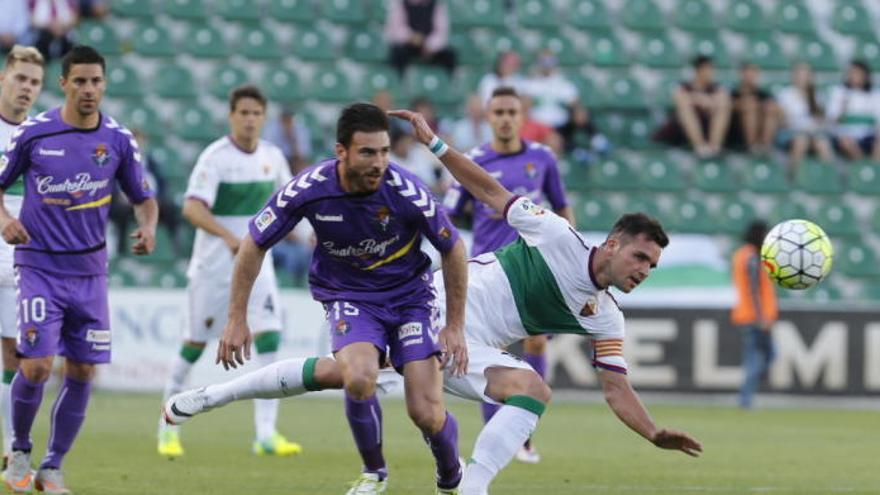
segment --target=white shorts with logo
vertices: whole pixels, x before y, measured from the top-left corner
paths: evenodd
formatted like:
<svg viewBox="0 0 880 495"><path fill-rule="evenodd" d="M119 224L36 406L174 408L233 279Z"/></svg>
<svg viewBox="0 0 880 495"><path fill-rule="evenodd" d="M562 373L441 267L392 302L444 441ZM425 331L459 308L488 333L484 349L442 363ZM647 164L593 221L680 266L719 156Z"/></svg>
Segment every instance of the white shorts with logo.
<svg viewBox="0 0 880 495"><path fill-rule="evenodd" d="M227 318L231 287L229 280L219 280L215 277L205 276L196 276L191 278L187 289L189 302L189 323L185 338L193 342L205 342L222 336ZM255 281L249 301L247 319L251 332L258 333L268 331L282 331L282 326L280 302L274 270L264 268Z"/></svg>
<svg viewBox="0 0 880 495"><path fill-rule="evenodd" d="M467 345L468 351L468 370L464 376L458 377L452 375L451 360L444 370L444 388L446 392L462 398L477 401L483 401L496 404L499 403L485 394L488 383L485 373L487 369L494 367L522 369L534 371L532 367L520 358L500 349L469 341Z"/></svg>

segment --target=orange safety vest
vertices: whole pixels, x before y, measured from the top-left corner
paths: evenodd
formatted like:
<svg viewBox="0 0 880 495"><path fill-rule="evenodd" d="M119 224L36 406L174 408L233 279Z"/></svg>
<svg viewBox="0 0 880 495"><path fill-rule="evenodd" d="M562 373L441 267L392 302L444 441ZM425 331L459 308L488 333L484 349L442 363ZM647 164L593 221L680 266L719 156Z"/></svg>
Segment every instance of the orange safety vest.
<svg viewBox="0 0 880 495"><path fill-rule="evenodd" d="M731 312L731 320L734 325L745 325L757 323L759 318L755 302L753 301L749 268L749 262L750 258L759 256L757 249L754 245L746 244L737 249L733 255L732 272L733 283L737 294L737 301ZM777 299L774 287L767 272L761 267L759 271L759 296L764 318L771 322L775 321L778 317Z"/></svg>

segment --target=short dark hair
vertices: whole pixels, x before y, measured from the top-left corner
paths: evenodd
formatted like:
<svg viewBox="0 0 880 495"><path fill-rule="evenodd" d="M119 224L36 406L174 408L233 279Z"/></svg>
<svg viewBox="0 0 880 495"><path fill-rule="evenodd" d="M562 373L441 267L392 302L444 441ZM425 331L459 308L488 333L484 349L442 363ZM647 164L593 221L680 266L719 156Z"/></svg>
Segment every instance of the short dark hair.
<svg viewBox="0 0 880 495"><path fill-rule="evenodd" d="M695 69L699 69L705 65L710 65L714 63L712 57L708 55L703 54L699 54L693 58L692 63L692 67Z"/></svg>
<svg viewBox="0 0 880 495"><path fill-rule="evenodd" d="M609 237L616 235L625 235L633 237L643 233L648 239L657 243L661 248L665 248L669 242L668 237L659 221L652 217L641 212L623 214L613 226L611 231Z"/></svg>
<svg viewBox="0 0 880 495"><path fill-rule="evenodd" d="M500 86L495 88L490 96L490 100L496 97L507 96L511 96L520 99L520 95L518 93L515 88L508 86Z"/></svg>
<svg viewBox="0 0 880 495"><path fill-rule="evenodd" d="M106 63L104 57L96 50L90 46L84 45L74 45L64 56L62 60L62 77L66 78L68 76L72 66L80 64L98 64L102 67L102 72L106 72Z"/></svg>
<svg viewBox="0 0 880 495"><path fill-rule="evenodd" d="M351 143L353 135L357 132L373 133L374 132L389 131L389 120L385 112L377 106L370 103L359 102L349 105L343 109L337 122L336 141L347 148Z"/></svg>
<svg viewBox="0 0 880 495"><path fill-rule="evenodd" d="M872 91L871 69L869 65L865 60L859 59L853 59L850 63L850 67L855 67L861 70L865 75L865 84L863 88L855 88L857 89L861 89L865 91ZM845 80L845 87L852 88L848 80Z"/></svg>
<svg viewBox="0 0 880 495"><path fill-rule="evenodd" d="M743 241L754 246L759 247L763 244L764 239L768 232L769 228L766 222L762 220L753 220L746 228L743 235Z"/></svg>
<svg viewBox="0 0 880 495"><path fill-rule="evenodd" d="M253 85L243 85L235 88L230 92L229 100L230 112L234 112L238 101L245 98L251 98L258 101L265 111L267 104L267 100L259 88Z"/></svg>

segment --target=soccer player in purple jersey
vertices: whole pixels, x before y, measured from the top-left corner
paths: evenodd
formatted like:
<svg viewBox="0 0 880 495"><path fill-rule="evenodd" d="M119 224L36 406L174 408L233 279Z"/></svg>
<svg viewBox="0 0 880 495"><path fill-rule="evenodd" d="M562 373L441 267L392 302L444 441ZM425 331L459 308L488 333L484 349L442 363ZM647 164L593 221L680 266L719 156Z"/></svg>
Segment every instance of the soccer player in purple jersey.
<svg viewBox="0 0 880 495"><path fill-rule="evenodd" d="M248 298L267 249L284 237L304 217L313 225L317 241L309 276L313 297L324 305L334 353L340 366L346 397L346 413L364 464L363 473L348 493L381 493L386 487L387 468L381 450L381 414L375 392L378 372L388 349L391 364L403 374L408 414L423 434L437 462L437 493L456 493L462 473L458 458L457 421L444 407L441 366L450 365L460 375L467 369L467 352L463 332L467 275L465 247L442 207L435 203L427 187L414 175L389 161L388 116L372 104L358 103L344 108L337 123L336 157L308 168L277 192L249 224L250 234L241 242L234 270L228 322L218 348L217 361L228 367L243 363L250 353L250 330L246 319ZM429 258L419 249L424 236L440 251L447 292L445 328L437 328L438 314Z"/></svg>
<svg viewBox="0 0 880 495"><path fill-rule="evenodd" d="M466 155L497 179L505 188L518 195L527 197L537 204L541 204L545 198L550 204L554 212L574 225L573 211L567 201L554 154L548 147L542 144L521 139L520 132L524 119L521 100L515 89L508 87L499 87L494 90L488 102L487 119L491 127L493 136L492 141L470 150ZM518 239L518 233L504 218L489 206L476 200L466 189L457 184L447 192L444 202L452 217L461 217L472 211L474 241L471 254L472 258L501 248ZM546 353L547 335L536 335L523 340L524 358L543 378L546 372ZM523 462L536 463L540 461L540 456L529 440L517 454L517 459ZM484 401L481 405L484 422L488 422L500 406Z"/></svg>
<svg viewBox="0 0 880 495"><path fill-rule="evenodd" d="M18 291L18 352L21 366L12 383L14 441L5 481L12 492L29 493L35 487L47 493L68 494L60 468L64 457L70 449L85 417L95 365L110 362L111 339L107 287L107 255L105 234L114 182L118 182L134 207L138 228L131 236L135 241L131 250L137 255L149 254L154 248L158 208L143 174L139 151L130 131L98 110L105 90L105 60L92 47L76 46L63 58L60 82L65 95L63 106L38 115L24 122L14 134L0 165L0 191L8 190L18 177L24 177L25 193L19 220L11 216L2 204L4 195L0 192L0 231L5 241L16 246L14 253ZM30 463L31 429L42 399L44 385L50 374L55 355L65 356L64 379L52 411L47 453L34 477Z"/></svg>

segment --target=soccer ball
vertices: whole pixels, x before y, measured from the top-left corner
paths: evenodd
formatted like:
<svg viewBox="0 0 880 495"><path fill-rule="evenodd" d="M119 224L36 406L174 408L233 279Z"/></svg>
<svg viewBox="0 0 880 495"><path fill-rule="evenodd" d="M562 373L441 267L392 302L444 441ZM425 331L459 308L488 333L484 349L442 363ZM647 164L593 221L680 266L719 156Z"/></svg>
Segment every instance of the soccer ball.
<svg viewBox="0 0 880 495"><path fill-rule="evenodd" d="M783 288L801 290L814 286L828 275L832 266L833 247L827 235L819 226L807 220L794 219L781 222L772 228L764 239L761 251L762 263L774 281Z"/></svg>

